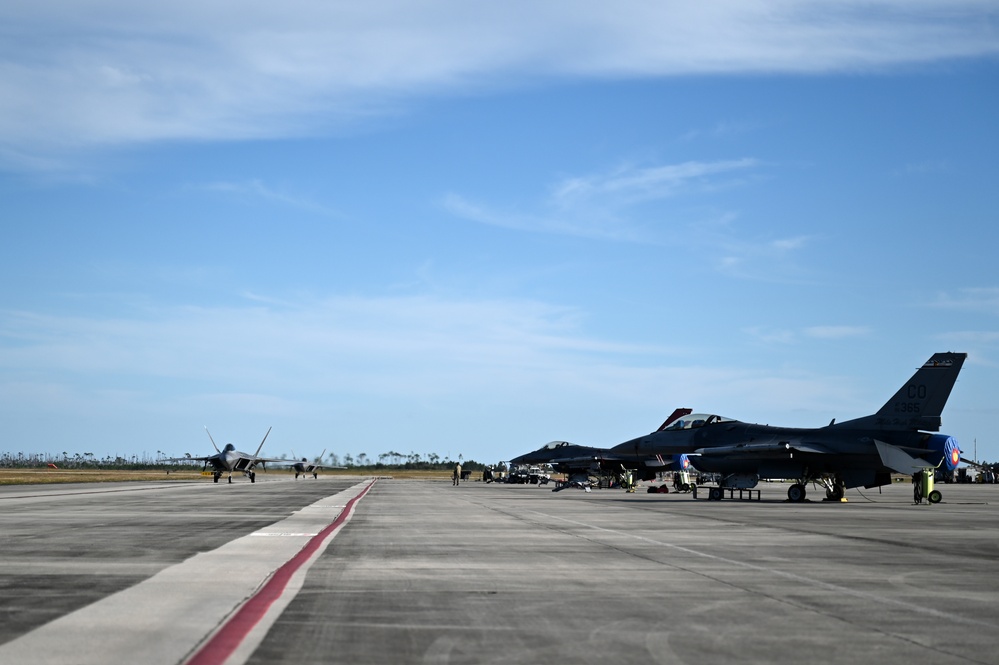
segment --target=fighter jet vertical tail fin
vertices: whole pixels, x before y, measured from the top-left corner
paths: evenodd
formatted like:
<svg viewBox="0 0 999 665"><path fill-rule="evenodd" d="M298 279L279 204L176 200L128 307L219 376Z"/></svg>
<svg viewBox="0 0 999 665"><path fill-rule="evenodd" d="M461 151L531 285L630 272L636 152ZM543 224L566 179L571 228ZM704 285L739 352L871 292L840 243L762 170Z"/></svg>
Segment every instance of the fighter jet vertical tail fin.
<svg viewBox="0 0 999 665"><path fill-rule="evenodd" d="M967 355L966 353L936 353L917 371L876 414L833 426L847 428L861 426L884 430L903 430L940 431L941 415Z"/></svg>
<svg viewBox="0 0 999 665"><path fill-rule="evenodd" d="M212 444L215 449L217 453L221 454L221 451L215 443L207 427L208 426L205 426L206 432L208 435Z"/></svg>
<svg viewBox="0 0 999 665"><path fill-rule="evenodd" d="M254 457L260 456L259 455L261 450L272 428L273 427L269 427L255 454L254 453Z"/></svg>

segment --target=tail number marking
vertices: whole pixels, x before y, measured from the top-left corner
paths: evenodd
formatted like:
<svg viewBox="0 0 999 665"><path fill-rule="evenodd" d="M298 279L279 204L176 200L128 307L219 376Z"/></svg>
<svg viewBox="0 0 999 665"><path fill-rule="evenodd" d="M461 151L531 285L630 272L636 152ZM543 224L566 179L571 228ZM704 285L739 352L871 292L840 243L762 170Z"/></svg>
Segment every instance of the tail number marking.
<svg viewBox="0 0 999 665"><path fill-rule="evenodd" d="M899 401L894 403L894 413L919 414L921 411L922 400L925 400L927 395L927 389L925 385L909 385L906 389L906 397L910 400L917 400L915 401Z"/></svg>

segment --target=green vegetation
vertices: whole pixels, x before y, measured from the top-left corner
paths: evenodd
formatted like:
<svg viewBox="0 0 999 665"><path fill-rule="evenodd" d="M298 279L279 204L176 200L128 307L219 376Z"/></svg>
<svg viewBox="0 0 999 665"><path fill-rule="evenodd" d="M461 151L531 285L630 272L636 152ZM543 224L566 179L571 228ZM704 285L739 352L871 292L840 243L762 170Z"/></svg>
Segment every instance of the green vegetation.
<svg viewBox="0 0 999 665"><path fill-rule="evenodd" d="M191 461L170 462L164 461L165 455L158 450L155 458L150 458L144 453L142 457L135 455L126 458L121 456L98 458L91 452L75 453L64 452L59 455L35 453L0 453L0 469L18 470L77 471L121 471L148 472L161 478L170 473L193 473L201 471L203 464L192 455L187 454ZM341 457L334 453L326 456L320 463L328 467L339 466L346 467L346 472L368 475L381 475L407 471L438 472L451 472L456 463L460 463L465 471L481 472L486 466L474 460L464 460L460 454L456 461L433 453L426 455L415 453L405 454L396 452L387 452L379 455L376 462L363 453L356 455L346 454ZM288 458L287 462L295 462L293 458ZM270 469L274 471L276 465L271 465Z"/></svg>

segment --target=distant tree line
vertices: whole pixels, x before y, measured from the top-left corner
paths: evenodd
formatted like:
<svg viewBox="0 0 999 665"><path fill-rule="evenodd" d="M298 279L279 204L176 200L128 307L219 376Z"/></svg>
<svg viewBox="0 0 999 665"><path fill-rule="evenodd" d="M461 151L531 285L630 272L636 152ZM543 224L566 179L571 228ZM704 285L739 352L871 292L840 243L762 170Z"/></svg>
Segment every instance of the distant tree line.
<svg viewBox="0 0 999 665"><path fill-rule="evenodd" d="M146 469L157 464L155 459L151 459L146 456L133 455L129 457L115 456L106 456L99 459L93 452L77 453L64 452L60 455L55 455L48 453L5 453L0 453L0 468L34 468L55 466L59 468L91 468L114 469Z"/></svg>
<svg viewBox="0 0 999 665"><path fill-rule="evenodd" d="M156 456L151 458L147 453L125 457L118 455L99 458L92 452L76 453L64 452L60 454L42 453L0 453L0 468L40 468L52 466L69 469L78 468L93 468L127 470L141 470L153 468L180 469L202 464L193 454L185 454L192 462L165 461L166 455L158 450ZM457 460L434 453L424 454L413 452L407 454L394 451L378 454L376 461L363 452L356 455L331 453L319 462L326 466L342 466L350 469L375 471L396 469L415 470L450 470L459 462L465 470L481 471L488 465L458 455ZM295 458L286 458L290 463Z"/></svg>

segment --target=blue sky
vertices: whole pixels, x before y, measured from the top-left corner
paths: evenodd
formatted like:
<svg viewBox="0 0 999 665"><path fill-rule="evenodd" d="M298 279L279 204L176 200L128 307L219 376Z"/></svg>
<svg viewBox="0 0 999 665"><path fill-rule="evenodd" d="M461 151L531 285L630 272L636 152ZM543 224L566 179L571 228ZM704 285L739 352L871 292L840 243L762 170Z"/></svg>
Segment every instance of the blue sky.
<svg viewBox="0 0 999 665"><path fill-rule="evenodd" d="M608 446L654 429L677 406L763 423L814 427L875 412L932 352L950 350L971 354L944 414L944 431L958 437L967 455L996 461L999 370L999 12L993 2L960 1L643 3L400 2L174 3L156 8L107 0L0 7L0 217L0 413L4 452L201 455L212 451L203 430L252 451L270 425L267 455L422 453L494 462L557 439Z"/></svg>

